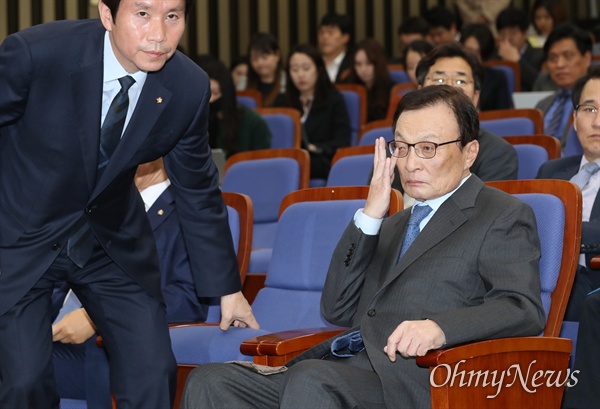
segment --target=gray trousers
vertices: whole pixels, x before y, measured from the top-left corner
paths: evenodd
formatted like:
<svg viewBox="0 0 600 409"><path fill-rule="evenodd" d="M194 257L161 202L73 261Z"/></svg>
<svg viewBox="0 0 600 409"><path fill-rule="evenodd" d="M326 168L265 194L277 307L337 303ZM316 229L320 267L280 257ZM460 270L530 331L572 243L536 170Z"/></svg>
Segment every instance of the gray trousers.
<svg viewBox="0 0 600 409"><path fill-rule="evenodd" d="M370 366L366 353L363 352L354 357L335 361L311 359L298 362L283 373L265 376L235 364L219 363L203 365L192 371L187 381L181 407L187 409L213 409L282 408L288 409L297 408L363 408L368 409L385 408L381 383L379 378Z"/></svg>

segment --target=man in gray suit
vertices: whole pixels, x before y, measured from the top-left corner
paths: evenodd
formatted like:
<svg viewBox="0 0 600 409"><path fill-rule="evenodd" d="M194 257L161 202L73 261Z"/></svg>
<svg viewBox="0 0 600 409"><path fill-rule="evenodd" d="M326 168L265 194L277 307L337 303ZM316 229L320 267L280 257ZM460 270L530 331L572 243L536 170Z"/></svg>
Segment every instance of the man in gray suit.
<svg viewBox="0 0 600 409"><path fill-rule="evenodd" d="M468 97L455 87L440 85L411 92L400 101L393 125L395 140L387 145L392 157L386 157L386 143L382 137L375 143L375 167L366 204L349 224L334 252L321 300L322 314L332 323L353 328L343 335L354 335L351 341L342 335L320 344L288 363L281 374L266 376L234 364L205 364L191 373L186 386L183 408L229 407L293 408L352 407L357 408L430 407L429 370L417 366L414 358L436 348L485 339L539 334L546 322L540 295L539 266L540 250L535 218L531 208L512 196L487 186L469 170L479 150L477 111ZM394 165L398 168L405 191L417 200L414 207L387 218ZM417 214L428 214L420 222L415 220Z"/></svg>
<svg viewBox="0 0 600 409"><path fill-rule="evenodd" d="M544 53L549 74L552 81L558 86L558 90L551 95L539 101L536 107L544 113L544 134L560 138L563 149L564 149L570 128L573 109L571 102L571 90L576 80L584 76L591 64L592 41L590 35L572 24L564 23L555 27L548 37L544 45Z"/></svg>

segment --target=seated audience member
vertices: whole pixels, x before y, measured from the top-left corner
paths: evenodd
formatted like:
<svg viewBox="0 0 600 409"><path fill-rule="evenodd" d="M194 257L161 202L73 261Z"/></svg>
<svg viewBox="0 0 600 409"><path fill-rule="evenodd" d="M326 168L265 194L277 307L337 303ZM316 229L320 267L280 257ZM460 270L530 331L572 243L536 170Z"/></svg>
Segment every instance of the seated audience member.
<svg viewBox="0 0 600 409"><path fill-rule="evenodd" d="M570 120L572 116L573 108L571 101L571 90L576 80L585 75L591 64L591 56L592 42L589 34L573 25L566 23L556 26L547 39L544 48L544 52L547 66L550 76L560 89L553 94L539 101L536 107L544 113L544 133L559 138L564 148L570 128Z"/></svg>
<svg viewBox="0 0 600 409"><path fill-rule="evenodd" d="M455 5L462 22L462 27L471 24L484 24L495 36L495 24L498 14L504 9L510 5L511 0L455 0Z"/></svg>
<svg viewBox="0 0 600 409"><path fill-rule="evenodd" d="M205 321L207 312L207 305L201 303L197 296L190 269L187 251L183 238L175 200L163 164L162 158L139 166L135 178L135 182L144 202L149 220L156 240L161 272L161 286L166 306L167 320L171 323L176 322ZM95 346L95 326L72 292L69 292L68 297L52 329L54 343L53 358L57 383L57 390L61 398L88 399L88 408L103 408L110 407L110 391L107 366L108 362L102 350ZM85 369L93 365L99 369L95 372ZM85 351L90 351L100 356L87 356ZM53 296L54 300L62 295L60 291ZM94 374L95 379L89 379L90 372ZM91 348L83 343L91 344ZM85 385L92 385L91 389Z"/></svg>
<svg viewBox="0 0 600 409"><path fill-rule="evenodd" d="M247 83L247 79L249 63L247 56L240 56L237 58L232 60L231 67L230 69L233 82L236 90L242 90L246 89Z"/></svg>
<svg viewBox="0 0 600 409"><path fill-rule="evenodd" d="M429 42L424 40L415 40L408 44L405 50L404 56L402 62L409 77L414 84L417 85L416 72L416 68L421 58L433 49L433 45Z"/></svg>
<svg viewBox="0 0 600 409"><path fill-rule="evenodd" d="M380 137L375 146L375 170L366 204L349 223L334 252L321 298L321 311L328 321L351 329L318 345L286 364L282 373L266 376L232 363L202 365L189 375L183 397L183 409L224 407L299 408L333 407L346 408L431 408L429 369L417 366L414 357L440 347L493 338L538 335L546 322L540 294L539 268L540 247L535 218L531 208L513 196L487 186L469 170L478 152L478 113L470 99L457 88L442 85L413 91L400 100L393 124L395 139L389 145ZM387 218L394 166L398 168L404 189L417 200L416 206Z"/></svg>
<svg viewBox="0 0 600 409"><path fill-rule="evenodd" d="M532 46L529 42L527 33L529 22L527 14L521 9L514 7L508 7L497 16L496 25L498 33L498 55L502 60L511 61L519 64L521 79L521 92L531 91L534 83L541 69L544 57L541 50Z"/></svg>
<svg viewBox="0 0 600 409"><path fill-rule="evenodd" d="M263 99L263 107L269 107L278 106L281 99L281 95L285 92L285 74L284 74L281 51L276 39L273 35L266 33L256 33L251 37L248 49L249 60L250 64L248 68L247 81L246 89L252 89L260 92Z"/></svg>
<svg viewBox="0 0 600 409"><path fill-rule="evenodd" d="M495 68L484 65L484 71L483 80L478 107L480 111L513 108L512 93L508 86L508 82L505 74L501 71ZM493 34L487 25L475 23L463 27L461 38L461 43L468 49L475 53L483 64L495 54L495 40Z"/></svg>
<svg viewBox="0 0 600 409"><path fill-rule="evenodd" d="M317 49L307 44L293 46L287 62L287 75L286 104L300 111L302 126L302 145L310 154L311 178L327 179L331 165L331 161L337 149L349 145L351 134L351 128L347 110L343 96L330 81L322 58Z"/></svg>
<svg viewBox="0 0 600 409"><path fill-rule="evenodd" d="M240 152L261 149L267 149L271 147L271 135L268 125L256 111L237 103L236 93L230 73L224 64L213 56L203 55L197 58L198 65L206 72L210 79L211 92L209 116L209 128L210 144L212 148L220 148L224 150L227 156Z"/></svg>
<svg viewBox="0 0 600 409"><path fill-rule="evenodd" d="M457 41L460 36L458 32L456 18L452 13L452 12L442 5L438 5L428 9L425 15L425 19L429 25L429 35L431 40L434 45L438 45L444 43Z"/></svg>
<svg viewBox="0 0 600 409"><path fill-rule="evenodd" d="M405 56L407 46L412 42L417 40L428 41L429 39L429 26L426 20L420 16L412 16L405 19L400 25L397 32L399 48L401 58L390 61L394 63L402 63L401 59Z"/></svg>
<svg viewBox="0 0 600 409"><path fill-rule="evenodd" d="M348 76L344 83L357 84L365 86L367 93L367 122L386 118L388 109L391 89L393 84L387 65L387 60L384 49L376 39L365 39L356 44L353 55L353 59L354 63Z"/></svg>
<svg viewBox="0 0 600 409"><path fill-rule="evenodd" d="M576 353L574 365L574 369L579 371L577 375L578 382L572 387L566 389L562 407L565 409L593 409L597 408L600 401L600 348L598 348L600 341L600 291L597 291L589 295L583 300L581 307L579 326L578 330L576 348Z"/></svg>
<svg viewBox="0 0 600 409"><path fill-rule="evenodd" d="M324 61L327 73L331 82L336 83L342 82L347 76L353 64L352 57L349 48L352 43L352 31L353 27L351 19L348 15L333 13L328 13L321 19L318 32L318 45Z"/></svg>
<svg viewBox="0 0 600 409"><path fill-rule="evenodd" d="M448 43L437 46L421 60L417 68L417 78L420 86L425 87L432 85L440 85L445 84L454 86L462 90L471 100L476 107L479 102L482 83L483 66L475 55L458 43ZM513 146L500 137L484 129L480 129L478 138L479 154L469 170L483 181L502 180L513 180L517 178L518 162L516 151Z"/></svg>
<svg viewBox="0 0 600 409"><path fill-rule="evenodd" d="M600 287L600 271L592 270L590 266L591 258L600 254L600 197L598 193L600 188L600 136L600 124L598 114L598 110L600 106L600 67L593 67L590 72L576 81L572 91L571 100L574 107L573 123L583 150L583 155L576 155L553 160L543 164L539 170L537 177L545 179L551 178L556 179L570 180L581 187L583 194L581 248L579 264L565 316L565 320L578 321L580 306L586 295L591 291Z"/></svg>
<svg viewBox="0 0 600 409"><path fill-rule="evenodd" d="M567 14L566 4L564 0L536 0L531 9L530 43L535 47L543 47L544 44L547 37L556 25L568 21Z"/></svg>

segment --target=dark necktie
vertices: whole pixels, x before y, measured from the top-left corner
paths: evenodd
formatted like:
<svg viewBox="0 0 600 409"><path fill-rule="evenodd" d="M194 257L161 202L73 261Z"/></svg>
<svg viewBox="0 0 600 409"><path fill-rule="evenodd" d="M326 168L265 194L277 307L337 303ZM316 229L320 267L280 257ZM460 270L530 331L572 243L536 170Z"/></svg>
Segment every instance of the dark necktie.
<svg viewBox="0 0 600 409"><path fill-rule="evenodd" d="M557 97L557 103L556 108L553 115L547 123L545 130L545 134L550 136L554 136L560 139L562 135L562 129L560 129L560 125L562 121L565 106L568 100L569 94L565 91L560 91Z"/></svg>
<svg viewBox="0 0 600 409"><path fill-rule="evenodd" d="M122 134L128 109L129 103L128 91L135 81L131 76L126 76L118 79L122 88L112 101L101 129L98 164L98 171L102 170L107 165L119 142Z"/></svg>
<svg viewBox="0 0 600 409"><path fill-rule="evenodd" d="M420 205L415 205L409 220L408 226L403 243L401 250L399 254L398 262L406 252L412 243L416 238L420 232L420 224L429 214L433 209L427 205L422 206Z"/></svg>
<svg viewBox="0 0 600 409"><path fill-rule="evenodd" d="M108 163L118 144L121 138L128 109L129 102L128 91L135 81L131 76L126 76L118 79L121 85L121 89L112 101L104 121L101 129L98 160L98 178ZM83 268L91 256L93 249L93 236L86 219L83 215L79 220L74 229L74 233L69 239L67 245L67 255L78 267Z"/></svg>

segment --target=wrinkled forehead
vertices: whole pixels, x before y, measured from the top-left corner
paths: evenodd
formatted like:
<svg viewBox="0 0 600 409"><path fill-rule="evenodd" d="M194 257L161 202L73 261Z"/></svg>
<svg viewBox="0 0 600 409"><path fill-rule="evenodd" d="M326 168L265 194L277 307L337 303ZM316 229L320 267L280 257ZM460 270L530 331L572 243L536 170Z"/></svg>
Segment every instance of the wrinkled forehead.
<svg viewBox="0 0 600 409"><path fill-rule="evenodd" d="M445 140L449 137L456 138L459 134L459 129L457 121L452 109L446 102L441 102L436 104L413 110L403 111L398 118L394 132L394 136L396 140L401 140L413 143L418 141L427 140L436 142Z"/></svg>

